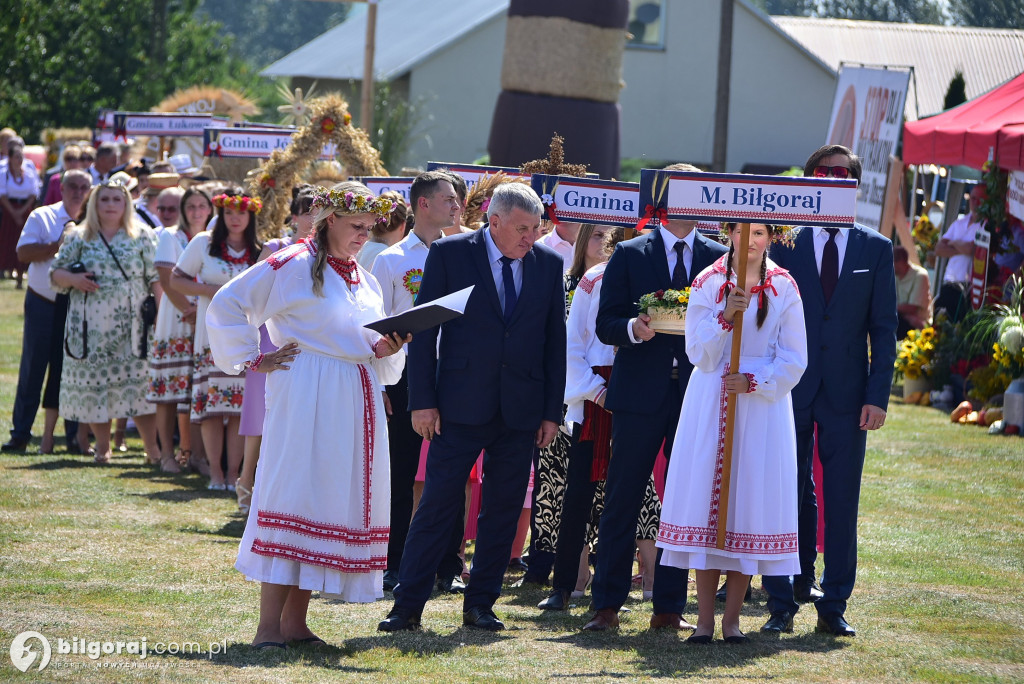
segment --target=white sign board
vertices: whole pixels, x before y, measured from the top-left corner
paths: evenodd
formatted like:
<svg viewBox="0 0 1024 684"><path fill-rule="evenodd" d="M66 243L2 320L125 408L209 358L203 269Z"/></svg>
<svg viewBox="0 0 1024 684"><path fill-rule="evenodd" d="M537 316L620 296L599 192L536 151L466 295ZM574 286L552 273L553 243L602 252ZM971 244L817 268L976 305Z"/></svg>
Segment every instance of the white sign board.
<svg viewBox="0 0 1024 684"><path fill-rule="evenodd" d="M531 183L533 188L545 205L548 216L553 215L559 219L577 223L592 223L625 227L634 227L637 221L639 198L639 183L598 180L574 177L533 174Z"/></svg>
<svg viewBox="0 0 1024 684"><path fill-rule="evenodd" d="M368 187L375 195L379 195L385 192L392 191L398 192L409 205L411 185L414 179L413 177L367 177L352 177Z"/></svg>
<svg viewBox="0 0 1024 684"><path fill-rule="evenodd" d="M841 66L828 132L827 143L842 145L853 150L862 160L863 168L856 214L859 222L877 231L882 214L888 177L890 158L895 152L903 127L902 119L910 74L908 70Z"/></svg>
<svg viewBox="0 0 1024 684"><path fill-rule="evenodd" d="M1013 171L1009 173L1007 193L1006 197L1008 213L1024 221L1024 172L1020 171Z"/></svg>
<svg viewBox="0 0 1024 684"><path fill-rule="evenodd" d="M203 137L205 128L228 125L228 118L202 114L129 113L117 112L114 116L113 128L115 136L120 138L142 136Z"/></svg>
<svg viewBox="0 0 1024 684"><path fill-rule="evenodd" d="M235 158L255 158L268 159L273 151L286 148L290 143L295 130L280 129L225 128L205 128L203 154L208 157ZM320 160L333 160L336 153L336 145L329 143L323 147Z"/></svg>

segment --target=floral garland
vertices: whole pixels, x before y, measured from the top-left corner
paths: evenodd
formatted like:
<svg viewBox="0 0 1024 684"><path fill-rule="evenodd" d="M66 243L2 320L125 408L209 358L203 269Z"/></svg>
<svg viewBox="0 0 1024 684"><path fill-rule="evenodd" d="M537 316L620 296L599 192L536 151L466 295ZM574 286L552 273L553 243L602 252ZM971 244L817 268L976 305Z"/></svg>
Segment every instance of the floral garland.
<svg viewBox="0 0 1024 684"><path fill-rule="evenodd" d="M260 198L267 210L258 217L257 230L261 241L279 236L290 211L292 187L299 181L303 172L319 158L325 144L332 143L337 146L337 154L349 174L359 176L387 176L388 172L381 163L378 151L371 145L368 135L361 129L351 125L352 118L345 100L335 93L308 101L310 120L295 132L286 148L274 151L249 178L253 194Z"/></svg>
<svg viewBox="0 0 1024 684"><path fill-rule="evenodd" d="M319 188L314 191L311 206L312 210L328 207L354 214L363 213L374 213L377 217L376 222L386 222L394 208L394 203L388 198L369 195L357 194L350 191L344 192L335 189Z"/></svg>
<svg viewBox="0 0 1024 684"><path fill-rule="evenodd" d="M238 211L249 211L258 215L262 211L263 204L259 198L250 197L243 195L232 195L220 194L213 197L211 201L214 206L218 208L229 208Z"/></svg>

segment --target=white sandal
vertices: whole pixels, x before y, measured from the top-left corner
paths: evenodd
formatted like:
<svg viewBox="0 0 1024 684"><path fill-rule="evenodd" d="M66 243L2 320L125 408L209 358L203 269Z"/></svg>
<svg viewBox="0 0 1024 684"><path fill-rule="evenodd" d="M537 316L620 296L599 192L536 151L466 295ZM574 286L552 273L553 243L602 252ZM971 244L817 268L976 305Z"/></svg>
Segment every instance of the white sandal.
<svg viewBox="0 0 1024 684"><path fill-rule="evenodd" d="M248 515L251 503L252 490L244 486L239 479L235 481L235 486L239 513L243 515Z"/></svg>

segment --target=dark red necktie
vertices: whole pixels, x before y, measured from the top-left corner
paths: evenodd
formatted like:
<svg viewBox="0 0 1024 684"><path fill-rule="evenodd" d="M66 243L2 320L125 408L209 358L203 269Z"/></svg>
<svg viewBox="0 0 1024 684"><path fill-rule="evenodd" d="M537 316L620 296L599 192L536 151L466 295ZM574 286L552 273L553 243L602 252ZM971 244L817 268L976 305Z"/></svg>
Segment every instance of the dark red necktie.
<svg viewBox="0 0 1024 684"><path fill-rule="evenodd" d="M824 247L821 261L820 280L826 304L828 304L833 294L839 278L839 266L838 249L836 241L836 236L839 230L836 228L825 228L829 233L829 238Z"/></svg>
<svg viewBox="0 0 1024 684"><path fill-rule="evenodd" d="M684 262L683 255L685 251L686 243L679 239L673 246L676 253L677 260L672 275L672 288L681 291L690 285L690 278Z"/></svg>

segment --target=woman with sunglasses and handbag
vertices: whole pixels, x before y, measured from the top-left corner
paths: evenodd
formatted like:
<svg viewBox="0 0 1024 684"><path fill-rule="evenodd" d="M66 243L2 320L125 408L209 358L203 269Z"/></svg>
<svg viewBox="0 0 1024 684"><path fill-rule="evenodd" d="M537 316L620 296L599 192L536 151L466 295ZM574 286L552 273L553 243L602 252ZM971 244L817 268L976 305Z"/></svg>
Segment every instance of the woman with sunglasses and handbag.
<svg viewBox="0 0 1024 684"><path fill-rule="evenodd" d="M60 398L61 413L64 418L89 424L95 436L95 461L108 464L111 456L110 423L112 419L133 417L148 454L158 454L154 406L145 399L149 379L145 345L152 322L144 319L144 307L150 295L161 296L159 278L154 265L155 237L150 229L135 222L128 191L122 183L115 181L98 185L88 199L85 221L68 234L50 268L51 283L58 292L69 293L69 306L65 331L65 358L62 371Z"/></svg>

